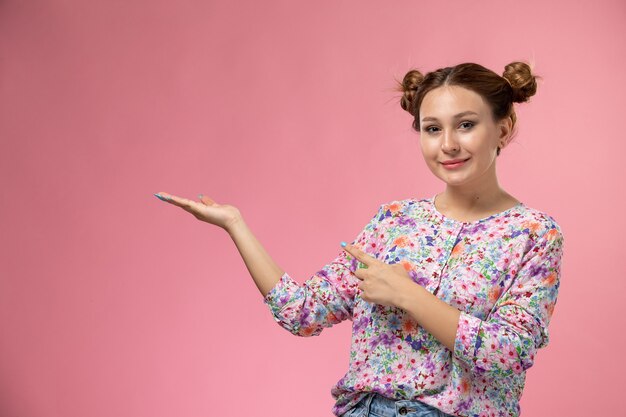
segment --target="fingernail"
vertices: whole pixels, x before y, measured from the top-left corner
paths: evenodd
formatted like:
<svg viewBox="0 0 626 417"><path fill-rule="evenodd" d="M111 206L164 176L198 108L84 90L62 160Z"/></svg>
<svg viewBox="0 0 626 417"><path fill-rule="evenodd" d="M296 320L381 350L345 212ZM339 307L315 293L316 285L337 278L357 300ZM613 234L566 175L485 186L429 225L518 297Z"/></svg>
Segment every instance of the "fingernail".
<svg viewBox="0 0 626 417"><path fill-rule="evenodd" d="M164 199L166 198L158 194L154 194L156 197L163 201L167 201L167 199Z"/></svg>
<svg viewBox="0 0 626 417"><path fill-rule="evenodd" d="M342 241L340 242L342 243L340 243L342 247L344 247L348 244L346 242Z"/></svg>
<svg viewBox="0 0 626 417"><path fill-rule="evenodd" d="M198 198L201 199L202 199L203 195L202 194L198 194Z"/></svg>

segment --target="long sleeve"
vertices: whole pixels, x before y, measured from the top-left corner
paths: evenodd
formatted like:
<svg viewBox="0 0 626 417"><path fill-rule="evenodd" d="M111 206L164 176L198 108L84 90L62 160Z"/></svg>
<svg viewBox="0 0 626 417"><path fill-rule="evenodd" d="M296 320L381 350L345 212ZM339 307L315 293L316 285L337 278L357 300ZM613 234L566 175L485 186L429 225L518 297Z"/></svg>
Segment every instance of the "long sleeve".
<svg viewBox="0 0 626 417"><path fill-rule="evenodd" d="M462 311L455 339L454 354L470 367L472 373L491 377L503 377L523 372L532 366L538 349L547 346L549 339L548 327L557 298L560 281L561 258L563 251L563 236L558 226L554 222L537 240L524 257L512 284L499 298L491 314L485 321Z"/></svg>
<svg viewBox="0 0 626 417"><path fill-rule="evenodd" d="M320 334L324 329L347 319L352 319L354 300L360 280L353 274L357 267L357 260L350 256L345 250L341 249L336 258L322 268L300 286L286 272L278 282L267 294L264 299L277 323L295 335L302 336L315 336ZM351 243L358 246L372 256L377 256L380 251L380 235L382 231L381 225L386 215L385 205L381 205L376 213Z"/></svg>

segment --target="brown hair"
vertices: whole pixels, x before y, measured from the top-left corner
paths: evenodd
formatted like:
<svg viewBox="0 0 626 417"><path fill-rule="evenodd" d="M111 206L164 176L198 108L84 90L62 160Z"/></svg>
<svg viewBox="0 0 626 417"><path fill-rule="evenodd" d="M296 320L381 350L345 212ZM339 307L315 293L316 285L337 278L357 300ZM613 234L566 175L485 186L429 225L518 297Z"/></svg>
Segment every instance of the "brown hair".
<svg viewBox="0 0 626 417"><path fill-rule="evenodd" d="M512 62L506 66L502 76L476 63L464 63L451 67L441 68L423 75L416 69L412 69L406 74L401 82L396 80L398 85L396 90L403 93L400 102L401 107L414 116L413 127L416 131L420 132L419 110L424 97L430 91L438 87L450 85L457 85L473 91L482 96L491 108L493 120L497 122L509 116L515 129L516 119L513 102L526 102L536 93L537 85L536 79L541 77L533 74L530 65L524 62ZM500 147L496 152L500 155ZM513 137L516 132L513 128Z"/></svg>

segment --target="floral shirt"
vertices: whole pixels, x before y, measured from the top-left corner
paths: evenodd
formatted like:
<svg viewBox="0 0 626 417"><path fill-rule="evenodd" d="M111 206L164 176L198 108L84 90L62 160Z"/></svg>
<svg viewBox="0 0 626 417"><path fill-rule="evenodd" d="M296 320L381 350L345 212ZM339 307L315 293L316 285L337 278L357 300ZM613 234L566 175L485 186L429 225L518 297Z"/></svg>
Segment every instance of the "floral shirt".
<svg viewBox="0 0 626 417"><path fill-rule="evenodd" d="M335 402L332 413L339 417L372 391L392 399L419 400L457 417L520 416L519 402L524 387L526 370L532 366L538 349L547 346L549 340L548 327L557 299L564 237L559 226L551 216L521 203L507 210L476 221L464 222L448 218L437 210L433 198L396 200L381 205L376 213L352 242L370 255L389 264L401 263L415 283L461 311L453 352L447 348L419 325L405 310L364 301L360 296L359 279L353 274L359 263L342 248L336 258L299 286L286 272L263 299L277 323L297 336L317 336L324 329L347 319L353 321L349 370L330 390Z"/></svg>

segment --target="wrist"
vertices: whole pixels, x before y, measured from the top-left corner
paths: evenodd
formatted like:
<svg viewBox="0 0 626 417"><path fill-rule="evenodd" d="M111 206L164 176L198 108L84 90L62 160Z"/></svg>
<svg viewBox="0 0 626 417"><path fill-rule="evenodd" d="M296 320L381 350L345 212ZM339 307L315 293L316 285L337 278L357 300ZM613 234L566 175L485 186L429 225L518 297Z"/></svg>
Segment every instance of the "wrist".
<svg viewBox="0 0 626 417"><path fill-rule="evenodd" d="M246 228L246 225L242 216L238 214L225 223L224 229L232 238L242 230Z"/></svg>
<svg viewBox="0 0 626 417"><path fill-rule="evenodd" d="M419 293L425 289L413 281L407 281L403 286L400 291L398 291L395 302L396 306L408 312L415 309L416 306L419 302L419 300L421 293Z"/></svg>

